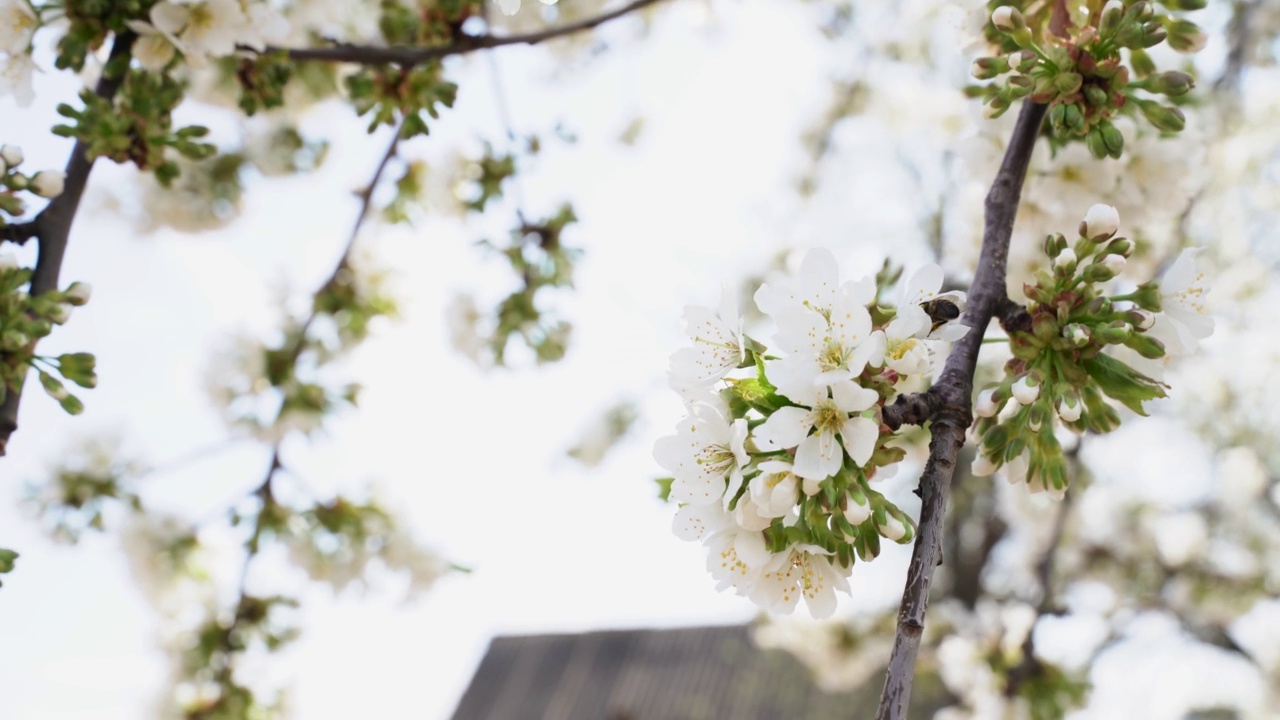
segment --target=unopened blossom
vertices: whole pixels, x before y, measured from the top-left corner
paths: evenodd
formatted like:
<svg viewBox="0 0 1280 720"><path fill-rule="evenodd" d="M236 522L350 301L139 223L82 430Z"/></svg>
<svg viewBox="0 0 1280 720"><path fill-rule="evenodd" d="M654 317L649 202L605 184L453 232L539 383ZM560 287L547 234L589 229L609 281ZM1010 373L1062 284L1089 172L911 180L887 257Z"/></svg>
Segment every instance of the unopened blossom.
<svg viewBox="0 0 1280 720"><path fill-rule="evenodd" d="M843 508L842 513L847 521L855 527L866 521L872 515L872 510L867 499L859 494L857 496L851 493L847 495L847 503L845 508Z"/></svg>
<svg viewBox="0 0 1280 720"><path fill-rule="evenodd" d="M24 161L24 156L20 147L9 144L5 144L0 147L0 158L7 167L11 169L20 165Z"/></svg>
<svg viewBox="0 0 1280 720"><path fill-rule="evenodd" d="M982 452L978 452L973 461L971 467L970 474L976 477L985 477L994 473L1000 467L995 463Z"/></svg>
<svg viewBox="0 0 1280 720"><path fill-rule="evenodd" d="M979 417L994 417L999 411L999 407L995 399L996 387L979 392L975 400L974 409L975 414Z"/></svg>
<svg viewBox="0 0 1280 720"><path fill-rule="evenodd" d="M885 522L878 525L879 533L888 540L897 541L906 536L907 529L904 523L895 516L890 514L886 516Z"/></svg>
<svg viewBox="0 0 1280 720"><path fill-rule="evenodd" d="M804 597L813 618L827 618L833 614L836 606L835 590L850 592L847 578L851 568L843 568L833 562L833 557L819 546L796 544L786 552L775 554L765 565L750 595L751 600L766 610L787 614L793 612L800 598Z"/></svg>
<svg viewBox="0 0 1280 720"><path fill-rule="evenodd" d="M746 419L740 418L730 423L722 409L702 402L690 409L691 415L679 424L676 435L659 438L654 447L654 459L674 476L669 497L676 502L700 504L718 501L725 491L725 482L728 478L735 488L742 482L742 469L749 461L744 445L747 434Z"/></svg>
<svg viewBox="0 0 1280 720"><path fill-rule="evenodd" d="M780 460L769 460L759 464L760 473L749 482L749 494L751 499L768 518L782 517L790 512L798 502L801 481L795 473L791 463Z"/></svg>
<svg viewBox="0 0 1280 720"><path fill-rule="evenodd" d="M857 465L865 464L870 458L879 435L879 423L859 414L874 406L879 399L879 393L850 381L831 385L830 396L808 400L808 407L783 407L772 413L765 422L754 430L753 436L757 445L766 451L796 448L794 470L796 475L804 479L822 480L838 472L843 464L843 452L847 452ZM838 433L840 444L835 440Z"/></svg>
<svg viewBox="0 0 1280 720"><path fill-rule="evenodd" d="M1119 223L1119 214L1115 207L1103 204L1094 204L1088 210L1082 224L1082 234L1091 239L1096 239L1109 237L1118 231Z"/></svg>
<svg viewBox="0 0 1280 720"><path fill-rule="evenodd" d="M1022 405L1030 405L1037 399L1040 391L1039 384L1031 384L1031 379L1029 375L1024 375L1012 384L1011 391L1013 396L1018 403Z"/></svg>
<svg viewBox="0 0 1280 720"><path fill-rule="evenodd" d="M1082 414L1082 404L1079 399L1070 397L1063 397L1057 406L1057 411L1060 418L1063 422L1071 423L1079 420Z"/></svg>
<svg viewBox="0 0 1280 720"><path fill-rule="evenodd" d="M692 341L692 346L680 349L671 357L670 374L675 381L695 385L713 383L741 364L745 358L745 348L742 327L742 320L739 314L735 294L726 286L722 291L722 296L719 308L715 311L703 306L687 306L684 311L685 333Z"/></svg>
<svg viewBox="0 0 1280 720"><path fill-rule="evenodd" d="M73 304L82 305L88 302L92 293L92 286L88 283L77 281L70 285L66 292L66 299Z"/></svg>
<svg viewBox="0 0 1280 720"><path fill-rule="evenodd" d="M53 170L38 171L31 180L30 188L35 194L45 198L54 198L62 193L65 185L65 174L61 171Z"/></svg>
<svg viewBox="0 0 1280 720"><path fill-rule="evenodd" d="M1057 501L1065 498L1066 488L1057 488L1049 484L1043 474L1030 474L1030 450L1024 450L1021 454L1007 462L1004 469L1007 481L1012 484L1026 483L1029 491L1034 494L1044 492Z"/></svg>
<svg viewBox="0 0 1280 720"><path fill-rule="evenodd" d="M26 54L30 47L32 37L39 24L39 20L29 0L0 0L0 51L13 56Z"/></svg>
<svg viewBox="0 0 1280 720"><path fill-rule="evenodd" d="M0 253L0 272L17 269L18 265L16 257L10 253Z"/></svg>
<svg viewBox="0 0 1280 720"><path fill-rule="evenodd" d="M1075 266L1077 262L1077 257L1073 250L1069 247L1063 249L1053 260L1054 267L1060 269L1069 269Z"/></svg>
<svg viewBox="0 0 1280 720"><path fill-rule="evenodd" d="M1122 255L1116 254L1109 254L1102 257L1098 262L1109 270L1113 275L1118 274L1123 270L1126 265L1126 259Z"/></svg>

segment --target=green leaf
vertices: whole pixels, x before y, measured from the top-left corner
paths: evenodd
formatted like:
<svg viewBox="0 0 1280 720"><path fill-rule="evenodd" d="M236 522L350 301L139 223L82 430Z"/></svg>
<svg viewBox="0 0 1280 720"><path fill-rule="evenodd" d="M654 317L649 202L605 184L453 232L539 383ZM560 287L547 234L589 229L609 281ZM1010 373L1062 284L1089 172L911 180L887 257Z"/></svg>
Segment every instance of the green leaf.
<svg viewBox="0 0 1280 720"><path fill-rule="evenodd" d="M655 481L659 489L659 498L664 502L668 502L672 484L675 479L672 477L665 477L661 478L656 478Z"/></svg>
<svg viewBox="0 0 1280 720"><path fill-rule="evenodd" d="M1141 415L1146 416L1142 403L1154 399L1166 397L1163 384L1136 371L1126 364L1107 355L1101 354L1081 362L1103 393Z"/></svg>

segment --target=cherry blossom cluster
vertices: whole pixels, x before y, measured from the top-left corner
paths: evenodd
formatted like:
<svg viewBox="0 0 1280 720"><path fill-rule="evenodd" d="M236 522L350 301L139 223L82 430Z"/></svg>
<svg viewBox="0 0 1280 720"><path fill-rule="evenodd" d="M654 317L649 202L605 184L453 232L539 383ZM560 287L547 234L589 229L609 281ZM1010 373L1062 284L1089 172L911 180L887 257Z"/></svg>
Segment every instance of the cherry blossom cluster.
<svg viewBox="0 0 1280 720"><path fill-rule="evenodd" d="M1025 8L1026 15L1011 3L997 7L990 18L1000 54L977 59L971 68L975 79L1002 79L977 91L985 97L990 117L1000 116L1020 98L1050 105L1048 120L1056 142L1083 141L1096 158L1121 157L1125 138L1113 121L1120 113L1139 114L1161 132L1177 133L1186 125L1183 113L1174 105L1161 104L1150 96L1182 97L1195 85L1192 76L1180 71L1159 72L1146 50L1165 42L1179 52L1194 53L1204 46L1205 36L1195 24L1163 10L1200 10L1205 0L1169 0L1158 4L1145 0L1108 0L1104 5L1075 17L1060 17L1050 4L1034 4Z"/></svg>
<svg viewBox="0 0 1280 720"><path fill-rule="evenodd" d="M931 378L931 346L961 338L969 329L958 322L964 306L964 293L939 293L944 275L938 266L922 267L901 286L896 307L882 302L876 277L841 283L835 257L823 249L808 252L796 276L781 284L764 284L755 295L755 303L774 322L773 350L746 336L735 298L726 290L719 310L693 306L685 309L686 332L693 344L673 354L669 378L689 412L672 435L657 440L654 458L673 475L668 496L680 504L672 528L681 539L703 542L709 551L708 568L721 590L731 588L772 612L791 613L802 596L815 617L828 617L835 611L835 590L849 591L847 578L856 559L870 560L880 553L880 539L909 543L916 533L912 519L872 487L875 481L891 475L905 451L888 444L895 435L881 420L885 402Z"/></svg>
<svg viewBox="0 0 1280 720"><path fill-rule="evenodd" d="M57 170L40 170L28 175L16 169L24 162L24 154L20 147L8 143L0 147L0 228L8 224L4 216L16 218L26 213L26 206L22 198L17 193L27 191L43 198L54 198L62 193L65 180L64 172Z"/></svg>
<svg viewBox="0 0 1280 720"><path fill-rule="evenodd" d="M1067 488L1067 470L1055 429L1060 425L1075 431L1108 432L1120 425L1121 417L1110 399L1143 416L1145 402L1166 396L1159 368L1172 356L1190 354L1213 331L1213 320L1205 314L1206 279L1197 266L1196 249L1184 250L1160 281L1147 281L1128 292L1109 295L1135 246L1131 240L1116 236L1120 217L1113 206L1092 205L1079 228L1079 237L1070 247L1061 233L1048 236L1043 246L1052 270L1043 270L1023 288L1029 304L1021 321L1006 321L1012 358L1005 365L1005 378L976 394L974 432L981 445L973 466L974 475L989 475L1004 464L1010 482L1027 481L1033 492L1044 491L1061 498Z"/></svg>

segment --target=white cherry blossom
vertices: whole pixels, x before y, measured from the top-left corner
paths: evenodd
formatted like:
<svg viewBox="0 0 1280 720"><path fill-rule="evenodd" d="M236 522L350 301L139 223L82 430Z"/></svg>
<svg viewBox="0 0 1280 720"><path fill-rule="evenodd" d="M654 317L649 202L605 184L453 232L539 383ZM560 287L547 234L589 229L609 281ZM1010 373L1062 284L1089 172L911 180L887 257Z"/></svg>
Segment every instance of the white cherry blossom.
<svg viewBox="0 0 1280 720"><path fill-rule="evenodd" d="M860 466L870 459L879 435L879 423L858 414L875 405L879 398L878 392L847 381L831 386L829 398L826 389L821 390L822 397L810 397L806 407L783 407L772 413L764 423L756 428L753 434L756 443L763 451L796 448L793 471L800 478L820 481L838 472L842 466L844 450ZM838 433L840 437L840 445L835 441Z"/></svg>
<svg viewBox="0 0 1280 720"><path fill-rule="evenodd" d="M684 314L686 335L693 341L693 346L679 350L671 357L670 372L673 382L684 385L710 384L720 379L743 362L745 355L742 322L734 293L726 286L722 291L721 303L717 312L702 306L686 306Z"/></svg>
<svg viewBox="0 0 1280 720"><path fill-rule="evenodd" d="M771 558L761 533L743 530L731 525L709 536L705 542L708 549L707 569L717 583L717 592L733 587L739 596L752 594L764 568Z"/></svg>
<svg viewBox="0 0 1280 720"><path fill-rule="evenodd" d="M843 568L833 562L831 555L818 546L796 544L783 553L775 554L765 565L750 594L750 599L763 608L772 612L791 614L802 596L814 618L828 618L834 613L836 605L835 590L849 592L848 578L851 568Z"/></svg>
<svg viewBox="0 0 1280 720"><path fill-rule="evenodd" d="M1162 310L1157 316L1149 333L1164 343L1167 352L1178 355L1191 353L1197 349L1200 341L1210 336L1214 328L1213 318L1207 314L1205 300L1210 288L1198 262L1199 248L1190 248L1182 251L1165 273L1160 282Z"/></svg>
<svg viewBox="0 0 1280 720"><path fill-rule="evenodd" d="M747 421L741 418L731 423L722 409L706 403L699 403L691 408L691 415L679 424L676 435L660 438L655 445L654 456L658 463L674 475L669 498L680 503L705 504L719 501L725 491L725 479L728 478L735 488L742 482L742 469L749 461L744 445L747 434Z"/></svg>
<svg viewBox="0 0 1280 720"><path fill-rule="evenodd" d="M235 51L236 43L252 38L247 19L238 0L204 0L197 2L180 3L163 0L152 7L150 14L152 25L169 39L175 47L182 51L188 62L194 67L203 67L209 58L230 55Z"/></svg>
<svg viewBox="0 0 1280 720"><path fill-rule="evenodd" d="M39 24L39 19L28 0L0 0L0 51L14 56L26 54L31 44L32 37Z"/></svg>

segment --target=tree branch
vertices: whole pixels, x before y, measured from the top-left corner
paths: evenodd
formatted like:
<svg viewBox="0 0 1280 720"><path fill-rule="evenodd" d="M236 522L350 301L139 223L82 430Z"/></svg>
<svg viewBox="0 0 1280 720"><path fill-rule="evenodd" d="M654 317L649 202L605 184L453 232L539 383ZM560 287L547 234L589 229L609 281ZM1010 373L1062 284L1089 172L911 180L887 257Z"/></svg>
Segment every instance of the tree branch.
<svg viewBox="0 0 1280 720"><path fill-rule="evenodd" d="M1032 332L1032 320L1026 308L1005 296L997 305L994 315L1003 330L1009 335L1016 332L1027 333Z"/></svg>
<svg viewBox="0 0 1280 720"><path fill-rule="evenodd" d="M894 403L883 408L882 422L893 431L897 431L902 425L922 425L934 416L940 406L940 396L927 393L899 394Z"/></svg>
<svg viewBox="0 0 1280 720"><path fill-rule="evenodd" d="M293 61L310 61L348 62L362 64L396 64L409 67L440 58L511 45L531 45L588 30L656 3L661 0L635 0L613 11L557 27L535 32L504 37L489 35L461 35L450 44L434 47L380 47L339 44L325 48L284 48L267 46L263 53L284 52ZM241 47L242 50L256 51L252 48Z"/></svg>
<svg viewBox="0 0 1280 720"><path fill-rule="evenodd" d="M943 518L956 461L971 419L971 400L974 371L985 330L998 307L1007 299L1005 284L1009 242L1030 158L1047 106L1025 101L999 171L986 199L984 238L977 269L968 297L969 305L964 317L972 331L955 343L939 381L928 393L938 397L938 407L931 426L930 455L921 479L922 506L919 527L900 610L895 640L885 684L876 716L877 720L903 720L906 715L923 628L933 570L941 560Z"/></svg>
<svg viewBox="0 0 1280 720"><path fill-rule="evenodd" d="M10 242L21 245L31 238L37 236L37 229L34 221L33 221L0 226L0 242Z"/></svg>
<svg viewBox="0 0 1280 720"><path fill-rule="evenodd" d="M29 293L33 298L56 288L71 229L94 162L87 158L87 144L77 140L66 166L63 192L51 201L30 223L29 236L38 238L38 258L29 287ZM10 437L17 428L17 418L22 388L12 388L0 406L0 457L5 455ZM118 76L102 75L94 89L97 96L109 100L113 98L119 90L127 73L125 68ZM116 35L106 67L113 67L112 62L129 54L136 36L131 32Z"/></svg>

